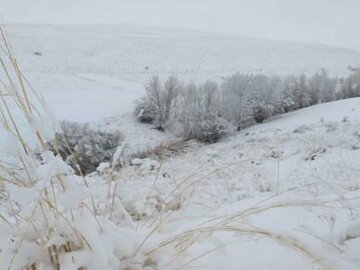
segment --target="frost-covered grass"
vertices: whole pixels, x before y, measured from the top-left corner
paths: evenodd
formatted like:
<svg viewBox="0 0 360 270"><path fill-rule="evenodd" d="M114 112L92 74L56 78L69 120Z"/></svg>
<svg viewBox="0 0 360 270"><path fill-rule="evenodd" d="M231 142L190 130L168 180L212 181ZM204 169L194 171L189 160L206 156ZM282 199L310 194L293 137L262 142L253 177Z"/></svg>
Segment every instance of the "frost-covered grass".
<svg viewBox="0 0 360 270"><path fill-rule="evenodd" d="M6 134L2 147L8 157L0 162L0 269L48 270L57 269L91 270L100 269L240 269L358 269L360 265L358 251L360 246L359 139L360 122L356 106L360 100L343 101L320 107L326 118L313 121L319 106L296 112L243 131L238 135L211 146L188 141L187 151L158 160L149 158L134 160L130 165L118 170L110 163L88 177L76 176L71 168L59 157L46 150L45 142L53 137L59 126L43 99L29 88L3 35L1 46L2 73L0 119L2 134ZM329 110L347 113L330 119ZM355 106L353 111L347 106ZM343 121L345 115L349 121Z"/></svg>

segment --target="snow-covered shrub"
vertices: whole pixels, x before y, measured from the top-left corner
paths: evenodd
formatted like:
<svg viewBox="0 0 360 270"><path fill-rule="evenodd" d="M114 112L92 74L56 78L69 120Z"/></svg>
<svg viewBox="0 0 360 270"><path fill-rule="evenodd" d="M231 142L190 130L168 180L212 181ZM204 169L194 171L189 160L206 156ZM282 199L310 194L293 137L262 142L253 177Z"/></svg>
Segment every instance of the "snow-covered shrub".
<svg viewBox="0 0 360 270"><path fill-rule="evenodd" d="M82 173L86 174L95 171L98 166L101 162L105 162L111 160L121 140L121 135L117 132L113 133L101 131L92 128L87 124L81 124L64 121L60 123L62 132L56 133L54 141L49 143L50 149L55 153L59 153L63 159L77 171L80 169Z"/></svg>
<svg viewBox="0 0 360 270"><path fill-rule="evenodd" d="M253 115L254 119L257 123L261 123L272 116L273 107L270 105L265 105L264 103L260 103L253 108Z"/></svg>
<svg viewBox="0 0 360 270"><path fill-rule="evenodd" d="M144 99L140 101L136 105L134 113L139 122L144 123L146 123L153 124L157 116L157 111L155 105L150 102L146 99Z"/></svg>
<svg viewBox="0 0 360 270"><path fill-rule="evenodd" d="M286 113L291 111L294 110L295 104L295 102L293 98L288 96L286 97L284 97L280 100L279 100L275 106L275 112L278 114Z"/></svg>
<svg viewBox="0 0 360 270"><path fill-rule="evenodd" d="M211 143L215 143L221 139L223 137L231 132L231 125L225 120L221 118L214 116L210 116L205 118L198 121L196 125L194 125L194 126L188 135L188 138L196 139L202 142Z"/></svg>

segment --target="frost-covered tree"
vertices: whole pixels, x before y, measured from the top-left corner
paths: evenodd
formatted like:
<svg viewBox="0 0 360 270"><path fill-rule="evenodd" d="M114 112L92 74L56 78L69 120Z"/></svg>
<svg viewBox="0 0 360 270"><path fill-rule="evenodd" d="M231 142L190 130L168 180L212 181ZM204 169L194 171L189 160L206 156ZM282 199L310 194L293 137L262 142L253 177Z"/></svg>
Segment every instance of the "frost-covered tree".
<svg viewBox="0 0 360 270"><path fill-rule="evenodd" d="M163 96L163 100L165 108L164 116L165 120L168 120L170 116L171 111L176 105L176 100L178 95L182 88L182 86L178 79L174 76L170 76L165 82L164 85L164 89L162 94Z"/></svg>
<svg viewBox="0 0 360 270"><path fill-rule="evenodd" d="M303 73L299 76L288 76L283 79L284 83L283 85L283 89L281 93L281 97L278 101L276 111L279 113L284 113L306 107L312 105L312 99L311 90L309 89L307 77Z"/></svg>
<svg viewBox="0 0 360 270"><path fill-rule="evenodd" d="M341 89L339 95L338 93L338 98L345 98L360 97L360 71L355 71L351 74L341 82Z"/></svg>
<svg viewBox="0 0 360 270"><path fill-rule="evenodd" d="M238 73L224 78L220 88L216 82L208 81L202 84L189 83L185 88L176 78L171 77L162 85L158 77L154 77L146 87L147 94L142 103L138 106L137 115L141 115L138 120L145 122L154 122L158 128L163 128L164 122L173 127L185 137L200 138L201 130L220 130L216 128L220 122L235 126L239 130L256 123L260 123L272 116L280 113L284 113L299 109L319 103L332 101L338 98L360 96L360 74L356 73L341 81L336 78L329 77L323 69L322 71L309 77L304 74L288 76L251 75ZM212 127L209 123L215 123Z"/></svg>
<svg viewBox="0 0 360 270"><path fill-rule="evenodd" d="M261 122L275 113L276 107L279 103L281 91L283 84L281 77L261 75L243 75L239 73L224 79L224 82L222 86L223 100L224 115L228 120L236 125L240 129L248 126L256 122Z"/></svg>
<svg viewBox="0 0 360 270"><path fill-rule="evenodd" d="M204 110L209 113L213 112L218 109L219 105L219 92L218 85L216 82L208 81L201 85L200 88L200 94L204 99Z"/></svg>
<svg viewBox="0 0 360 270"><path fill-rule="evenodd" d="M228 121L221 117L222 110L219 89L217 83L208 81L198 86L193 83L189 84L185 89L181 96L180 106L181 110L179 113L179 121L182 126L182 135L187 138L196 139L203 142L213 143L217 141L231 130L231 126Z"/></svg>
<svg viewBox="0 0 360 270"><path fill-rule="evenodd" d="M311 105L317 104L319 103L328 102L332 101L336 99L336 93L338 86L338 79L336 78L332 78L328 76L325 70L323 70L319 73L316 73L308 79L308 84L312 101Z"/></svg>
<svg viewBox="0 0 360 270"><path fill-rule="evenodd" d="M238 129L251 125L253 121L252 113L252 94L250 88L250 76L237 73L231 77L225 78L221 88L222 98L222 102L223 114L225 118L230 122L237 126Z"/></svg>
<svg viewBox="0 0 360 270"><path fill-rule="evenodd" d="M170 116L171 111L176 101L176 98L180 91L181 85L177 78L173 76L169 77L163 85L159 76L154 76L148 83L145 87L146 95L138 104L135 112L140 122L154 123L159 130L163 130L165 124L168 120Z"/></svg>
<svg viewBox="0 0 360 270"><path fill-rule="evenodd" d="M305 75L306 74L301 74L299 78L296 80L294 88L295 100L295 109L298 109L306 107L311 105L312 101L312 100L309 88L308 89L307 78Z"/></svg>
<svg viewBox="0 0 360 270"><path fill-rule="evenodd" d="M165 104L163 98L164 97L163 92L163 88L161 84L160 77L158 76L154 76L145 87L146 95L146 100L148 101L148 105L146 106L153 106L155 109L155 118L156 124L159 129L163 129L163 125L165 121Z"/></svg>

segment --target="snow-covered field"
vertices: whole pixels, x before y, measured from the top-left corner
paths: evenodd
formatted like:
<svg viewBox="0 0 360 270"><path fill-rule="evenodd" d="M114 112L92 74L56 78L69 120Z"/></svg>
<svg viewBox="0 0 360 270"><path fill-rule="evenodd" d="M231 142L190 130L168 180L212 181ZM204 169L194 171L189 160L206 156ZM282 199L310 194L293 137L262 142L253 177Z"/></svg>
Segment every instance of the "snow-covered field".
<svg viewBox="0 0 360 270"><path fill-rule="evenodd" d="M143 149L147 144L156 144L170 136L157 133L132 121L131 116L134 106L134 102L144 94L144 85L154 74L165 78L170 75L176 75L187 81L196 80L201 82L208 79L221 81L222 76L228 76L237 72L275 74L298 74L302 72L312 74L324 68L332 75L339 76L348 74L348 66L356 67L360 58L360 52L347 49L329 47L320 45L285 42L227 36L183 29L149 28L133 25L33 25L15 24L6 27L10 42L25 74L32 86L44 95L48 103L59 119L65 119L78 122L96 122L96 125L108 128L119 128L135 148Z"/></svg>
<svg viewBox="0 0 360 270"><path fill-rule="evenodd" d="M235 37L181 29L149 28L131 25L90 25L86 26L22 25L7 25L7 30L11 44L25 74L36 89L42 92L59 117L79 121L91 121L128 112L134 100L141 96L143 85L154 75L160 75L164 78L169 75L177 75L182 79L203 81L207 79L220 81L222 76L229 76L238 71L245 73L285 74L314 73L324 68L332 75L343 75L348 73L348 66L358 67L359 52L351 50L317 45Z"/></svg>
<svg viewBox="0 0 360 270"><path fill-rule="evenodd" d="M37 184L22 187L5 183L15 200L23 204L3 208L0 218L7 221L8 215L19 212L10 228L6 222L0 223L0 268L5 269L10 263L15 269L35 260L39 269L51 269L55 259L51 248L65 244L64 252L55 253L62 269L127 269L163 270L168 269L214 269L301 270L305 269L356 270L360 267L360 98L356 98L318 105L280 116L244 130L213 145L206 145L193 141L175 143L171 134L158 132L147 125L140 125L130 116L134 101L143 94L143 83L153 74L167 75L178 74L187 79L217 79L236 72L283 74L316 71L323 68L336 75L346 74L348 66L356 66L360 52L323 46L226 37L182 30L166 29L149 29L130 26L32 26L16 25L7 28L12 45L25 74L34 88L42 92L59 118L77 121L94 121L94 125L109 129L118 129L125 134L127 144L139 151L168 141L170 150L162 146L163 154L156 153L145 159L136 159L123 168L113 168L110 163L84 179L69 174L69 168L46 152L41 163L25 160L29 165L26 177L40 179ZM49 215L44 214L42 206L49 210ZM37 193L42 200L35 201ZM53 183L60 177L60 184Z"/></svg>

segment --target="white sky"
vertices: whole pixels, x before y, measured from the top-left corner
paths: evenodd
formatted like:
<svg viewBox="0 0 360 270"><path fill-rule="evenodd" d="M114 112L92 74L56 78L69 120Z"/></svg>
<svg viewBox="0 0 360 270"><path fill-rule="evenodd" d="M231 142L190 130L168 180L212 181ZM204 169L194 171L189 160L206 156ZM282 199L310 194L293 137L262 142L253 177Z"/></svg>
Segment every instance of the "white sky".
<svg viewBox="0 0 360 270"><path fill-rule="evenodd" d="M0 13L6 22L56 23L65 24L92 23L132 23L157 26L190 28L243 36L282 40L311 42L351 48L360 50L360 0L0 0Z"/></svg>

